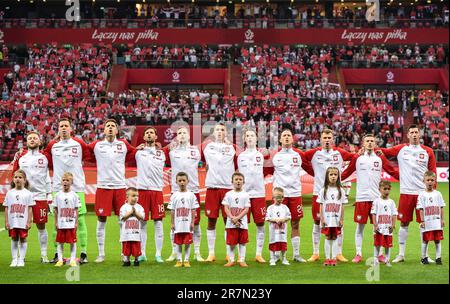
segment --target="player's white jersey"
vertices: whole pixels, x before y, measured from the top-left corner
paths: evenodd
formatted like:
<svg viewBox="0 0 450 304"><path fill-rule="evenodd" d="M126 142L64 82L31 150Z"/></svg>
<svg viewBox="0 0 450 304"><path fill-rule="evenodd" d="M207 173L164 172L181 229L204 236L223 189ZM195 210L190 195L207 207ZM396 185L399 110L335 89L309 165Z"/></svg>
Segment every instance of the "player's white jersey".
<svg viewBox="0 0 450 304"><path fill-rule="evenodd" d="M243 174L245 178L244 188L243 189L249 194L250 198L258 198L265 197L265 188L263 168L264 168L264 157L262 153L255 149L247 149L238 155L238 168L239 172Z"/></svg>
<svg viewBox="0 0 450 304"><path fill-rule="evenodd" d="M128 157L134 152L134 148L129 145L124 139L116 139L112 142L105 140L95 142L89 145L94 154L97 164L97 187L104 189L119 189L126 188L125 177L125 164Z"/></svg>
<svg viewBox="0 0 450 304"><path fill-rule="evenodd" d="M319 195L320 190L323 188L325 180L326 170L330 167L334 167L338 168L341 173L344 166L344 160L339 150L335 149L327 150L321 148L317 148L311 159L311 164L313 168L314 172L314 184L313 195ZM308 154L309 150L305 153Z"/></svg>
<svg viewBox="0 0 450 304"><path fill-rule="evenodd" d="M300 178L302 170L302 159L300 153L295 149L287 149L283 148L274 155L273 158L274 173L273 176L273 187L281 187L284 191L285 197L301 197L301 182Z"/></svg>
<svg viewBox="0 0 450 304"><path fill-rule="evenodd" d="M381 198L378 198L373 201L372 207L370 213L375 215L378 226L378 233L385 235L392 235L392 231L391 233L388 228L392 227L392 217L398 215L395 203L392 199L385 200Z"/></svg>
<svg viewBox="0 0 450 304"><path fill-rule="evenodd" d="M62 184L61 186L62 177L65 172L70 172L73 176L73 181L72 190L76 192L85 192L85 176L82 163L85 155L89 155L88 146L81 140L74 137L67 140L62 139L56 142L54 141L50 142L45 151L51 155L53 164L53 191L56 192L62 190Z"/></svg>
<svg viewBox="0 0 450 304"><path fill-rule="evenodd" d="M207 167L207 171L206 175L205 184L207 188L213 188L232 189L232 176L235 171L235 162L236 150L234 145L223 143L214 142L210 142L204 147L203 154L206 161Z"/></svg>
<svg viewBox="0 0 450 304"><path fill-rule="evenodd" d="M434 153L431 148L421 145L417 145L403 144L405 145L400 145L387 149L381 149L382 151L387 157L392 156L396 156L398 161L400 176L400 193L403 194L418 195L425 187L423 180L424 173L429 170L436 172L436 163Z"/></svg>
<svg viewBox="0 0 450 304"><path fill-rule="evenodd" d="M174 212L174 233L187 233L192 232L190 227L192 223L192 212L199 208L199 204L195 195L193 192L189 191L183 192L177 191L172 194L167 208Z"/></svg>
<svg viewBox="0 0 450 304"><path fill-rule="evenodd" d="M327 227L339 227L339 222L341 218L343 205L345 204L346 200L345 191L341 188L341 196L339 200L339 191L337 187L328 187L325 197L325 190L323 187L320 191L317 199L317 203L321 204L321 211L323 211L323 218Z"/></svg>
<svg viewBox="0 0 450 304"><path fill-rule="evenodd" d="M225 196L221 205L228 206L232 215L235 216L239 215L245 208L250 208L251 206L250 201L250 197L248 193L244 191L236 192L235 190L231 190L225 194ZM248 218L246 214L244 217L242 217L239 223L239 226L234 225L228 216L227 219L225 228L233 228L248 229Z"/></svg>
<svg viewBox="0 0 450 304"><path fill-rule="evenodd" d="M269 222L269 244L281 242L287 242L287 222L280 224ZM279 205L273 204L268 207L265 219L266 221L270 220L283 219L287 219L285 218L291 219L291 214L289 209L286 205L282 204Z"/></svg>
<svg viewBox="0 0 450 304"><path fill-rule="evenodd" d="M122 227L120 233L120 242L131 241L141 241L141 237L140 233L142 222L138 219L134 215L125 220L123 219L125 215L131 211L134 206L137 214L144 218L145 214L143 207L138 203L133 206L126 202L120 209L120 219L122 222Z"/></svg>
<svg viewBox="0 0 450 304"><path fill-rule="evenodd" d="M48 194L51 194L51 181L49 173L49 165L47 157L42 153L38 150L28 150L18 158L17 169L15 165L14 171L19 168L23 170L26 173L27 179L30 185L30 190L33 194L34 200L47 200Z"/></svg>
<svg viewBox="0 0 450 304"><path fill-rule="evenodd" d="M188 176L189 182L186 189L195 193L199 193L199 187L198 166L201 159L201 154L198 147L190 145L179 145L170 150L169 154L171 170L172 170L171 178L172 192L179 191L179 187L176 183L176 175L180 172L185 172Z"/></svg>
<svg viewBox="0 0 450 304"><path fill-rule="evenodd" d="M77 221L77 216L76 212L81 205L80 200L77 194L73 191L68 192L60 191L56 195L52 205L57 209L58 219L57 223L58 225L58 229L74 229Z"/></svg>
<svg viewBox="0 0 450 304"><path fill-rule="evenodd" d="M356 162L356 176L357 180L356 187L356 202L370 201L374 201L376 198L380 197L379 184L381 180L382 168L382 162L381 158L374 153L368 154L366 151L363 155L359 156Z"/></svg>
<svg viewBox="0 0 450 304"><path fill-rule="evenodd" d="M154 147L145 147L145 148L136 152L135 156L137 167L137 188L141 190L145 190L162 191L164 186L164 167L166 160L165 154L161 149L157 149Z"/></svg>
<svg viewBox="0 0 450 304"><path fill-rule="evenodd" d="M8 208L8 222L11 229L16 228L25 229L28 221L28 207L35 205L32 192L26 189L19 190L15 189L12 189L6 194L3 206Z"/></svg>
<svg viewBox="0 0 450 304"><path fill-rule="evenodd" d="M431 191L433 192L421 191L418 197L417 209L422 209L424 214L424 218L422 219L425 223L425 227L422 231L428 231L441 230L443 229L441 220L441 208L445 207L445 203L441 193L436 190Z"/></svg>

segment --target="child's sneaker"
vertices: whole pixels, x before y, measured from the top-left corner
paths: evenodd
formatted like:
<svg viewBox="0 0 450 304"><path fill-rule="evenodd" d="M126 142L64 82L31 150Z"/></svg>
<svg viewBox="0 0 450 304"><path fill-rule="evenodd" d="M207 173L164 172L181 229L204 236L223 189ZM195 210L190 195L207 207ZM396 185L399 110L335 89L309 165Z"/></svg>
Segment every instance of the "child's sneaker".
<svg viewBox="0 0 450 304"><path fill-rule="evenodd" d="M183 264L184 267L188 268L192 267L191 266L189 261L185 261Z"/></svg>
<svg viewBox="0 0 450 304"><path fill-rule="evenodd" d="M331 259L333 260L330 260L329 264L330 262L330 266L336 266L337 264L337 263L336 259Z"/></svg>
<svg viewBox="0 0 450 304"><path fill-rule="evenodd" d="M139 266L140 264L139 260L137 259L135 260L134 261L134 266Z"/></svg>
<svg viewBox="0 0 450 304"><path fill-rule="evenodd" d="M361 255L357 255L353 258L352 262L355 263L359 263L363 260L362 259Z"/></svg>
<svg viewBox="0 0 450 304"><path fill-rule="evenodd" d="M428 257L423 258L421 259L421 263L424 265L426 265L430 264L428 260Z"/></svg>
<svg viewBox="0 0 450 304"><path fill-rule="evenodd" d="M282 265L290 265L289 261L286 259L285 259L282 261Z"/></svg>
<svg viewBox="0 0 450 304"><path fill-rule="evenodd" d="M17 267L18 261L17 259L13 259L10 265L10 267Z"/></svg>
<svg viewBox="0 0 450 304"><path fill-rule="evenodd" d="M387 267L392 267L391 263L389 262L391 261L386 261L385 264Z"/></svg>
<svg viewBox="0 0 450 304"><path fill-rule="evenodd" d="M269 265L272 266L276 266L276 261L272 260L270 260Z"/></svg>
<svg viewBox="0 0 450 304"><path fill-rule="evenodd" d="M124 264L121 266L127 267L131 266L131 262L130 261L126 261L122 263Z"/></svg>
<svg viewBox="0 0 450 304"><path fill-rule="evenodd" d="M381 263L385 263L386 261L386 259L384 255L380 255L379 257L378 255L378 261Z"/></svg>
<svg viewBox="0 0 450 304"><path fill-rule="evenodd" d="M330 260L329 259L325 259L324 264L323 262L323 266L330 266Z"/></svg>
<svg viewBox="0 0 450 304"><path fill-rule="evenodd" d="M55 263L55 267L62 267L64 265L64 261L63 260L59 260Z"/></svg>
<svg viewBox="0 0 450 304"><path fill-rule="evenodd" d="M71 260L69 264L70 267L74 267L78 266L76 260Z"/></svg>
<svg viewBox="0 0 450 304"><path fill-rule="evenodd" d="M173 266L177 268L184 266L183 265L181 261L177 261L175 265Z"/></svg>
<svg viewBox="0 0 450 304"><path fill-rule="evenodd" d="M438 265L443 265L442 262L441 258L436 258L435 262L437 266Z"/></svg>

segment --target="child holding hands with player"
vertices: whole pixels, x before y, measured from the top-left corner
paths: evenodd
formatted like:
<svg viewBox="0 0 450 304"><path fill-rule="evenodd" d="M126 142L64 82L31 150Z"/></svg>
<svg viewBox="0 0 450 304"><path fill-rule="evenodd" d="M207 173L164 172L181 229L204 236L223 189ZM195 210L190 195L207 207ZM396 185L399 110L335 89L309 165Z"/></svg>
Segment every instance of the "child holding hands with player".
<svg viewBox="0 0 450 304"><path fill-rule="evenodd" d="M318 196L317 201L320 205L321 232L326 236L325 245L325 251L326 259L323 266L336 266L336 257L338 253L338 247L337 238L341 233L341 228L343 227L344 211L343 205L346 203L346 197L344 189L342 188L339 169L335 167L329 167L326 172L324 187L320 192Z"/></svg>
<svg viewBox="0 0 450 304"><path fill-rule="evenodd" d="M193 192L187 190L187 187L189 180L187 173L183 172L179 172L176 176L176 182L180 190L175 192L171 196L170 201L167 207L171 212L171 229L174 233L174 243L177 247L177 261L174 267L191 267L189 262L190 254L190 246L193 242L193 234L196 212L197 208L199 208L199 204L197 198ZM184 264L182 260L182 248L185 244L185 253Z"/></svg>
<svg viewBox="0 0 450 304"><path fill-rule="evenodd" d="M62 177L62 190L57 193L54 200L55 225L57 232L56 238L57 246L58 260L55 266L60 267L64 265L63 256L63 249L64 243L70 244L70 260L69 265L72 267L77 266L76 257L77 228L78 226L78 208L81 206L79 197L75 192L70 189L73 183L73 175L69 172L65 172Z"/></svg>
<svg viewBox="0 0 450 304"><path fill-rule="evenodd" d="M443 240L444 212L445 203L441 193L434 189L436 182L436 174L432 171L427 171L424 175L425 190L419 193L417 207L420 213L420 227L423 233L422 236L422 256L421 261L423 265L430 264L427 255L427 247L429 241L434 241L436 248L436 259L435 261L436 265L442 265L441 254L441 245L440 241Z"/></svg>
<svg viewBox="0 0 450 304"><path fill-rule="evenodd" d="M224 265L226 267L231 267L235 265L235 249L236 245L239 245L239 258L238 262L241 267L248 267L245 261L246 249L246 243L248 243L248 221L247 214L251 206L249 194L243 190L245 179L243 173L235 172L232 176L233 189L226 193L222 202L227 216L226 225L226 235L227 253L229 257L229 262Z"/></svg>
<svg viewBox="0 0 450 304"><path fill-rule="evenodd" d="M381 196L372 202L371 214L374 230L374 264L379 264L378 256L379 257L381 247L385 248L385 258L384 262L386 266L391 267L390 258L390 249L392 246L392 234L395 229L395 223L398 214L395 203L389 196L391 188L391 183L388 181L380 181L379 188Z"/></svg>
<svg viewBox="0 0 450 304"><path fill-rule="evenodd" d="M284 197L284 190L278 186L273 189L273 195L274 203L267 208L266 221L269 222L269 239L270 261L270 266L275 266L277 261L280 259L280 254L281 252L282 264L285 265L290 265L286 257L287 245L287 223L291 218L291 214L289 208L284 204L282 204Z"/></svg>
<svg viewBox="0 0 450 304"><path fill-rule="evenodd" d="M31 227L32 219L32 206L36 204L33 199L33 194L28 190L29 186L24 170L16 170L13 175L13 179L11 183L11 189L7 192L3 206L5 207L5 227L8 231L11 238L11 247L12 261L9 267L22 267L26 264L24 262L27 250L27 241L28 231Z"/></svg>
<svg viewBox="0 0 450 304"><path fill-rule="evenodd" d="M119 217L122 222L122 228L120 232L120 242L122 242L123 266L127 267L131 265L130 257L134 256L134 266L139 266L139 261L138 259L141 254L141 226L145 216L144 208L138 203L138 190L133 187L129 187L126 192L127 202L120 208Z"/></svg>

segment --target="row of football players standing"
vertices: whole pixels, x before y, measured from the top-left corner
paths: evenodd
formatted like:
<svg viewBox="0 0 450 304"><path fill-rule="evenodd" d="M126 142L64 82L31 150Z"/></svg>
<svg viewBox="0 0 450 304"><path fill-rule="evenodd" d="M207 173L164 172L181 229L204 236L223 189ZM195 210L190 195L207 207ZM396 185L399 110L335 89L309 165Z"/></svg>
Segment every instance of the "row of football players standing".
<svg viewBox="0 0 450 304"><path fill-rule="evenodd" d="M432 149L420 144L419 128L413 124L408 130L409 144L403 144L387 149L376 149L375 136L369 134L364 137L362 149L356 154L334 147L334 139L332 130L324 129L321 135L321 147L304 152L293 148L293 133L287 129L282 131L280 137L281 149L274 151L257 149L257 133L252 129L243 134L246 145L245 150L240 152L227 138L226 127L219 123L214 128L212 139L199 147L190 144L189 129L180 127L175 142L161 149L157 143L157 130L149 126L144 133L144 143L135 149L125 140L116 138L119 132L118 123L111 119L105 122L105 138L88 145L72 135L72 128L69 120L64 118L59 121L57 138L41 152L39 134L31 131L27 136L27 149L15 158L13 172L20 168L26 172L35 203L33 210L33 220L38 229L42 262L47 262L47 233L45 228L48 206L51 202L53 193L63 190L62 179L64 173L69 172L73 175L73 191L77 193L80 201L77 235L81 248L80 263L87 263L87 230L85 220L86 209L85 200L85 181L83 161L89 160L97 163L97 189L95 197L95 211L98 218L96 233L98 248L98 255L95 261L99 263L105 260L105 231L106 219L113 212L119 217L120 208L126 200L125 164L135 159L137 166L137 180L138 200L144 209L144 219L141 229L142 260L146 260L147 222L150 218L155 222L156 261L163 262L161 253L164 235L162 221L165 215L163 202L164 166L169 165L172 170L172 192L179 191L175 178L179 172L186 172L189 182L186 188L195 194L199 203L198 164L203 160L207 165L205 211L208 221L207 231L208 253L207 262L215 262L216 223L220 213L226 219L222 203L226 193L232 189L232 175L237 169L245 178L244 190L250 195L250 210L257 228L256 243L256 261L263 263L262 253L265 237L264 223L266 210L264 176L273 173L273 187L284 189L283 203L288 206L291 216L293 261L306 262L300 255L300 243L299 222L303 216L301 182L302 168L314 178L312 215L314 220L313 235L313 254L307 261L312 262L319 260L320 226L320 204L316 201L325 181L325 172L331 166L343 170L345 161L349 161L350 165L341 175L342 181L356 171L357 181L355 214L354 219L357 224L355 236L356 250L355 262L361 262L363 232L374 200L380 197L379 186L382 168L400 181L399 219L401 223L399 231L399 254L393 262L404 261L409 224L412 220L419 192L424 189L423 174L428 170L436 172L436 163ZM203 261L200 252L201 229L199 225L201 208L197 208L193 233L195 257L196 261ZM337 260L343 262L347 261L342 254L343 232L343 228L337 238ZM385 156L398 158L399 171L391 166ZM50 185L49 169L53 169L53 190ZM174 260L176 256L175 244L169 260ZM56 253L54 261L59 260Z"/></svg>

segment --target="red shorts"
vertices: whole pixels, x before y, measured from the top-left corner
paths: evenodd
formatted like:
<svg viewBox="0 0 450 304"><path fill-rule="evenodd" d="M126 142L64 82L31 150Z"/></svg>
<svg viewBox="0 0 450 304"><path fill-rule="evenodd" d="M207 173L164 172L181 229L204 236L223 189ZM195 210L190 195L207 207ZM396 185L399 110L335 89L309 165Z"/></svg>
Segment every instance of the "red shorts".
<svg viewBox="0 0 450 304"><path fill-rule="evenodd" d="M318 222L319 221L320 223L320 204L316 202L318 197L317 195L313 195L312 200L312 216L314 221Z"/></svg>
<svg viewBox="0 0 450 304"><path fill-rule="evenodd" d="M420 217L420 211L416 209L417 202L418 198L418 195L400 194L399 204L398 209L398 220L402 222L403 223L408 223L412 221L413 221L413 215L415 209L416 211L416 220L419 224L421 222Z"/></svg>
<svg viewBox="0 0 450 304"><path fill-rule="evenodd" d="M354 216L354 222L361 224L366 224L369 217L370 223L373 224L372 219L370 215L370 213L372 206L372 201L365 201L363 202L357 202L355 203Z"/></svg>
<svg viewBox="0 0 450 304"><path fill-rule="evenodd" d="M287 243L285 242L279 242L275 243L269 244L269 250L272 251L287 251Z"/></svg>
<svg viewBox="0 0 450 304"><path fill-rule="evenodd" d="M251 207L250 209L253 216L253 221L254 219L255 224L261 224L265 222L265 218L266 212L267 211L266 202L265 198L251 198L250 201ZM247 213L248 219L249 224L250 222L250 213L251 212Z"/></svg>
<svg viewBox="0 0 450 304"><path fill-rule="evenodd" d="M225 196L225 194L231 189L212 189L208 188L206 191L205 206L205 213L208 218L218 219L219 215L219 211L221 208L223 218L226 219L226 213L225 213L223 205L221 204Z"/></svg>
<svg viewBox="0 0 450 304"><path fill-rule="evenodd" d="M299 220L303 218L303 214L302 197L285 197L283 200L283 204L287 205L291 213L291 220L295 221Z"/></svg>
<svg viewBox="0 0 450 304"><path fill-rule="evenodd" d="M76 229L57 229L56 242L59 243L70 243L68 244L76 243L77 241L77 236Z"/></svg>
<svg viewBox="0 0 450 304"><path fill-rule="evenodd" d="M122 254L126 257L132 256L135 258L137 258L142 255L141 250L141 242L139 241L124 241L126 242L122 242Z"/></svg>
<svg viewBox="0 0 450 304"><path fill-rule="evenodd" d="M379 233L375 233L374 236L374 246L388 248L393 247L392 236L388 235L383 235Z"/></svg>
<svg viewBox="0 0 450 304"><path fill-rule="evenodd" d="M178 245L188 244L192 244L193 242L193 234L191 233L175 233L174 236L174 243Z"/></svg>
<svg viewBox="0 0 450 304"><path fill-rule="evenodd" d="M423 240L424 242L435 241L439 241L444 239L443 234L443 230L436 230L432 231L428 231L423 233Z"/></svg>
<svg viewBox="0 0 450 304"><path fill-rule="evenodd" d="M22 239L26 239L28 235L28 230L26 229L14 228L9 230L9 236L13 239L19 238Z"/></svg>
<svg viewBox="0 0 450 304"><path fill-rule="evenodd" d="M36 200L34 206L32 206L33 216L33 223L38 224L40 224L47 223L48 219L48 201L46 200Z"/></svg>
<svg viewBox="0 0 450 304"><path fill-rule="evenodd" d="M248 231L247 229L233 228L227 228L226 231L227 232L226 237L226 244L229 245L233 246L239 244L244 244L248 243Z"/></svg>
<svg viewBox="0 0 450 304"><path fill-rule="evenodd" d="M120 209L126 201L126 189L107 189L97 188L95 196L95 210L97 216L110 216L113 208L116 216L119 216Z"/></svg>
<svg viewBox="0 0 450 304"><path fill-rule="evenodd" d="M196 216L194 221L194 225L198 225L200 222L200 212L201 208L199 208L201 207L197 208L196 212ZM195 193L195 195L197 199L199 205L200 207L201 198L200 200L200 195L199 193Z"/></svg>
<svg viewBox="0 0 450 304"><path fill-rule="evenodd" d="M151 220L162 220L165 216L163 193L162 191L144 190L138 190L139 198L139 202L144 209L145 216L144 220L147 221L149 220L149 213L151 213Z"/></svg>
<svg viewBox="0 0 450 304"><path fill-rule="evenodd" d="M326 236L337 236L341 234L341 227L326 227L321 229L321 233L325 235Z"/></svg>

